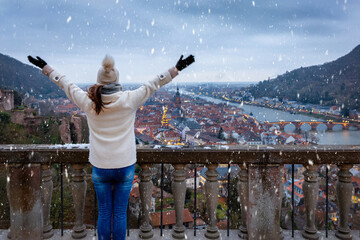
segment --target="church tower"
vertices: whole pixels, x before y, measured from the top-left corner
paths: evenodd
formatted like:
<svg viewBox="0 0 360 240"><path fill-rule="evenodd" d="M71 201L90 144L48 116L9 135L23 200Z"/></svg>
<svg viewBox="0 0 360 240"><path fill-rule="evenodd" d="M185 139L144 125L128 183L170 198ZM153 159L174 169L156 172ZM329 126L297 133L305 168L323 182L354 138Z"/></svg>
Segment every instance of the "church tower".
<svg viewBox="0 0 360 240"><path fill-rule="evenodd" d="M174 97L174 100L175 108L172 112L172 118L185 117L184 111L181 105L181 100L178 86L177 89L177 91Z"/></svg>
<svg viewBox="0 0 360 240"><path fill-rule="evenodd" d="M175 102L175 107L181 109L181 100L178 86L177 89L177 91L174 98Z"/></svg>

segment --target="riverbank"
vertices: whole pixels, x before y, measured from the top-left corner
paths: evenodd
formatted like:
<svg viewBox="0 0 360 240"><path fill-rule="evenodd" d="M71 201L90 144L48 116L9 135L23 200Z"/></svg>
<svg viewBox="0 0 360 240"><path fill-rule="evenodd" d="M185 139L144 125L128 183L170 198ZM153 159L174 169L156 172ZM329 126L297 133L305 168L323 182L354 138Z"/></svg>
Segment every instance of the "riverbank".
<svg viewBox="0 0 360 240"><path fill-rule="evenodd" d="M213 96L213 98L223 101L227 101L232 103L249 105L252 106L260 107L277 110L285 112L296 115L297 114L306 116L314 118L321 119L325 121L343 122L346 121L350 123L359 123L359 122L352 119L340 117L335 115L327 115L311 112L307 110L295 109L289 110L279 107L273 106L268 104L264 104L251 102L243 101L239 101L226 98Z"/></svg>

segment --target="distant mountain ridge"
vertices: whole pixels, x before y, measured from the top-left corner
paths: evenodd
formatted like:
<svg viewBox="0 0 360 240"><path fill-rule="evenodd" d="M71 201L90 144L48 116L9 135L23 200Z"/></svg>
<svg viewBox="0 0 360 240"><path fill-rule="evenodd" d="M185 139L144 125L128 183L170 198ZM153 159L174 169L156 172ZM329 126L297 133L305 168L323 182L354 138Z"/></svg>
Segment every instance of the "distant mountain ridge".
<svg viewBox="0 0 360 240"><path fill-rule="evenodd" d="M28 94L37 98L50 98L65 97L64 93L57 85L50 81L47 77L43 75L39 69L23 63L11 57L1 54L0 55L0 88L4 88L17 91L23 94L29 93Z"/></svg>
<svg viewBox="0 0 360 240"><path fill-rule="evenodd" d="M349 53L344 56L337 59L337 60L320 65L307 67L302 67L291 71L272 79L263 81L250 87L249 90L256 98L265 96L270 97L286 98L290 100L297 100L306 103L329 105L335 105L359 110L360 106L360 44Z"/></svg>

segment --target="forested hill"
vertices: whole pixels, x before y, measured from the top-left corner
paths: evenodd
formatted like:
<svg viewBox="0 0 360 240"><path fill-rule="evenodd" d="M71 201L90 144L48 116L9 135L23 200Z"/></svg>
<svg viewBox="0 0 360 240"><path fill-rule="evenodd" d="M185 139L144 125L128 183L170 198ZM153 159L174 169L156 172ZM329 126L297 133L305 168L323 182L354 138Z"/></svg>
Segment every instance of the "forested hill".
<svg viewBox="0 0 360 240"><path fill-rule="evenodd" d="M6 89L15 90L23 94L27 93L38 98L55 98L61 96L66 96L63 92L57 85L50 81L47 77L43 75L39 69L23 63L15 59L5 55L0 54L0 88Z"/></svg>
<svg viewBox="0 0 360 240"><path fill-rule="evenodd" d="M297 100L306 103L329 105L334 105L343 106L352 109L360 109L360 44L356 48L346 55L334 61L320 65L307 67L302 67L286 73L273 79L263 81L249 88L254 97L270 97L287 98L290 100Z"/></svg>

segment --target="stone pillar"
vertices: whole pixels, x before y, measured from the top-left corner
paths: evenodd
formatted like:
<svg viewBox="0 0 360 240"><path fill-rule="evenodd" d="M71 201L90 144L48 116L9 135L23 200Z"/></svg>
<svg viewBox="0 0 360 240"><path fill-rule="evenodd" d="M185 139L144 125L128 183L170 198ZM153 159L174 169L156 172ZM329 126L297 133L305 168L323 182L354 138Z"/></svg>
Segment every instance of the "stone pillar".
<svg viewBox="0 0 360 240"><path fill-rule="evenodd" d="M339 210L340 214L340 222L336 233L334 234L340 239L352 239L351 231L348 226L348 217L350 208L352 192L353 187L351 183L352 174L348 171L352 168L352 164L342 164L338 166L341 169L338 173L338 181L336 185L336 189L338 205Z"/></svg>
<svg viewBox="0 0 360 240"><path fill-rule="evenodd" d="M172 188L174 197L175 207L176 220L176 224L173 228L172 236L176 239L184 239L186 238L185 233L185 227L183 224L184 203L185 201L186 185L185 181L186 177L185 166L184 164L175 164L174 166L175 170L173 173L173 177Z"/></svg>
<svg viewBox="0 0 360 240"><path fill-rule="evenodd" d="M238 236L242 239L248 239L247 224L247 215L248 195L248 171L246 165L241 164L243 165L238 165L241 169L239 173L238 191L239 199L240 197L241 211L241 219L242 223L239 229L239 231Z"/></svg>
<svg viewBox="0 0 360 240"><path fill-rule="evenodd" d="M279 202L281 198L280 194L281 180L279 176L280 172L280 164L252 164L248 166L248 178L249 184L248 195L249 199L248 201L247 220L248 238L252 240L267 239L281 239L280 234L280 212L281 210Z"/></svg>
<svg viewBox="0 0 360 240"><path fill-rule="evenodd" d="M84 218L84 214L85 202L87 186L86 177L85 179L86 173L84 169L86 165L82 164L72 164L72 191L73 201L75 213L75 226L73 227L72 236L75 239L79 239L84 238L87 234L86 227L83 220Z"/></svg>
<svg viewBox="0 0 360 240"><path fill-rule="evenodd" d="M208 169L205 174L206 176L205 190L206 196L206 204L208 212L209 218L209 223L206 229L205 237L208 239L220 239L219 231L217 226L215 225L217 224L216 211L218 199L219 188L218 177L218 173L216 169L218 165L216 164L210 164L206 165L207 169Z"/></svg>
<svg viewBox="0 0 360 240"><path fill-rule="evenodd" d="M319 239L319 234L318 236L317 230L315 226L315 217L318 194L319 184L317 179L318 177L317 169L317 165L305 165L306 169L304 173L303 191L305 208L306 212L306 224L302 232L302 236L306 239Z"/></svg>
<svg viewBox="0 0 360 240"><path fill-rule="evenodd" d="M139 166L143 169L142 170L140 174L140 180L139 187L141 203L141 222L139 236L142 239L151 239L153 236L153 232L152 227L150 224L150 212L152 194L153 188L153 184L151 180L152 176L151 169L150 171L151 165L152 164L142 164Z"/></svg>
<svg viewBox="0 0 360 240"><path fill-rule="evenodd" d="M42 239L43 227L43 223L41 191L41 168L40 164L11 164L8 166L7 179L8 179L7 186L8 195L10 207L10 230L11 234L7 235L13 240L32 239Z"/></svg>
<svg viewBox="0 0 360 240"><path fill-rule="evenodd" d="M10 209L10 219L12 215L13 215L12 210L10 199L11 199L10 196L10 173L9 169L8 164L6 164L7 176L7 181L6 186L7 196L9 203L10 207L9 211ZM7 235L7 239L11 239L11 225L10 227ZM11 222L11 219L10 220Z"/></svg>
<svg viewBox="0 0 360 240"><path fill-rule="evenodd" d="M280 181L279 193L280 197L279 207L280 209L280 218L281 216L282 200L284 196L284 185L282 179L284 178L285 172L285 167L284 165L280 165L279 177ZM279 223L280 238L278 239L283 240L284 238L284 236L283 231L280 224Z"/></svg>
<svg viewBox="0 0 360 240"><path fill-rule="evenodd" d="M42 197L43 209L42 207L43 213L43 239L47 239L52 237L54 233L53 230L52 226L50 223L50 211L51 203L53 188L52 173L50 167L50 165L42 165Z"/></svg>

